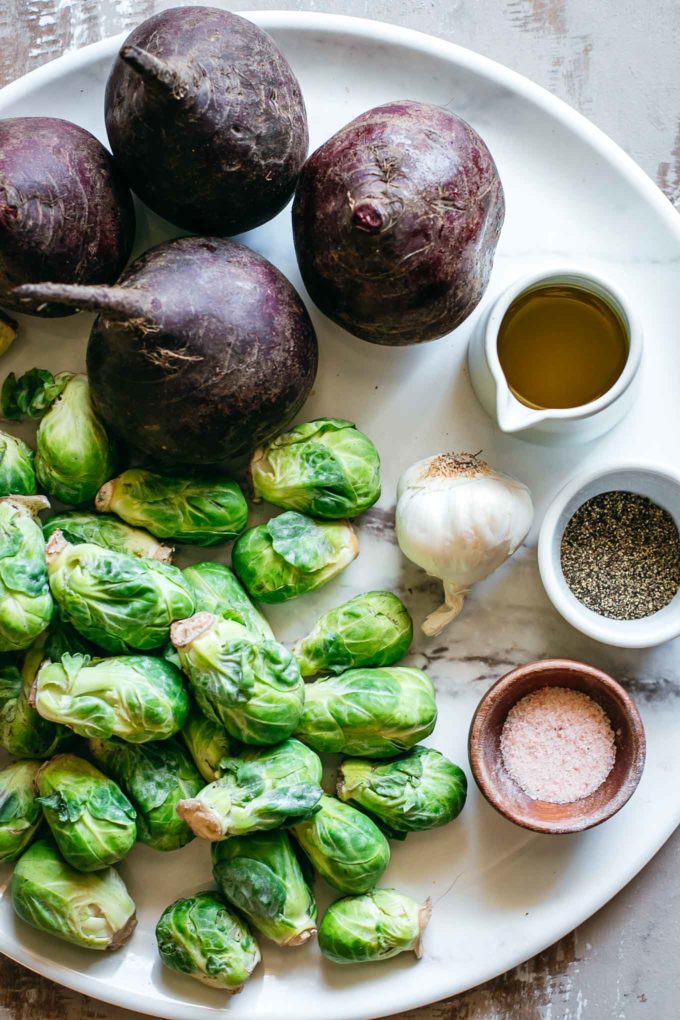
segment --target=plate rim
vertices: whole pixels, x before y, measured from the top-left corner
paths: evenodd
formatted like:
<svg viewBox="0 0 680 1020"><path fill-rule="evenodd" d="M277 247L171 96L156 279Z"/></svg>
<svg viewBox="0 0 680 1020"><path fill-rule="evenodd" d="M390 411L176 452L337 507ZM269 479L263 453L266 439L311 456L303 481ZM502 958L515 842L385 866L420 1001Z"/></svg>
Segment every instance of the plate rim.
<svg viewBox="0 0 680 1020"><path fill-rule="evenodd" d="M652 206L680 241L680 214L644 170L619 145L581 113L543 87L497 61L458 44L418 30L371 19L339 14L282 10L264 11L246 10L235 12L253 21L266 31L289 30L337 35L343 34L428 54L481 75L527 100L573 132L623 175L645 203ZM587 908L572 909L566 917L564 911L546 939L545 931L531 942L523 941L520 956L511 950L497 957L491 968L485 961L462 987L431 985L427 991L417 992L417 982L406 982L404 1000L388 1007L388 1012L324 1011L325 1020L375 1020L404 1010L417 1009L479 986L540 953L598 911L643 869L680 824L680 805L653 845L636 854L622 877L603 885L596 901L590 900ZM116 995L105 981L91 978L88 973L53 961L17 943L11 934L0 930L0 952L30 970L69 989L117 1007L174 1020L215 1017L215 1007L169 1000L155 1007L146 994L127 989ZM0 117L6 104L17 102L33 89L58 80L64 72L84 67L116 48L130 34L128 30L65 53L0 88Z"/></svg>

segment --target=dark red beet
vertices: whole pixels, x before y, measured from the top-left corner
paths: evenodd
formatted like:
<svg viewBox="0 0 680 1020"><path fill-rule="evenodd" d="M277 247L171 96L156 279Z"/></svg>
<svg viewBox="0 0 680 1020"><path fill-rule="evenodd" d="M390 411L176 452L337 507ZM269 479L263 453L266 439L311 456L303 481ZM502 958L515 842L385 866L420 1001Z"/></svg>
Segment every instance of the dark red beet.
<svg viewBox="0 0 680 1020"><path fill-rule="evenodd" d="M135 220L131 194L115 168L110 154L92 134L71 122L56 118L21 117L0 120L0 303L13 309L43 316L61 316L71 314L72 310L58 305L18 305L8 294L17 285L47 280L89 284L110 283L117 279L129 256L134 238Z"/></svg>
<svg viewBox="0 0 680 1020"><path fill-rule="evenodd" d="M316 336L305 306L288 280L264 258L235 241L216 238L183 237L161 244L132 262L115 287L83 287L49 284L20 287L16 296L61 301L75 307L100 311L90 334L87 363L92 398L97 412L112 430L147 457L170 464L213 465L232 463L285 428L307 398L316 374L318 353Z"/></svg>
<svg viewBox="0 0 680 1020"><path fill-rule="evenodd" d="M354 120L313 153L301 172L293 208L294 239L301 274L312 299L327 316L360 338L384 345L406 345L434 339L455 329L476 307L486 288L504 215L503 188L494 162L483 140L468 124L444 108L404 100L377 107Z"/></svg>
<svg viewBox="0 0 680 1020"><path fill-rule="evenodd" d="M251 22L227 11L201 6L172 8L147 19L128 36L115 62L106 89L106 124L111 148L134 191L155 211L180 227L199 233L232 235L250 229L272 218L290 199L308 148L307 118L299 84L287 61L269 36Z"/></svg>

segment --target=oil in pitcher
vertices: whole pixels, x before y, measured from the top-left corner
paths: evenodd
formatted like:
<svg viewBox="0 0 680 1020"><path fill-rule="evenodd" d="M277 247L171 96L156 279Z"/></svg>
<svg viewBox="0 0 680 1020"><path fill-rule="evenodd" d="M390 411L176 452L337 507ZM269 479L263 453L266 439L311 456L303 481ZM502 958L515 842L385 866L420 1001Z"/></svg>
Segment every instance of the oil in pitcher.
<svg viewBox="0 0 680 1020"><path fill-rule="evenodd" d="M559 409L580 407L601 397L614 385L625 367L629 352L628 337L622 321L612 307L596 294L578 286L557 284L532 289L521 294L510 305L500 326L497 343L499 361L510 391L523 405L537 409Z"/></svg>

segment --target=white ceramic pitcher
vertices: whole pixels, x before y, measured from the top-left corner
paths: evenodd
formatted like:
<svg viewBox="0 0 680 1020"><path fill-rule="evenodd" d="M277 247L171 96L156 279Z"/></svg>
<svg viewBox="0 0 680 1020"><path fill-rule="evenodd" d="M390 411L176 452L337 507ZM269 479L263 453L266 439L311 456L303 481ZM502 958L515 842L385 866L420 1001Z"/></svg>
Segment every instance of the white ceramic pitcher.
<svg viewBox="0 0 680 1020"><path fill-rule="evenodd" d="M502 292L482 318L470 341L468 352L468 360L471 382L477 398L502 431L530 441L549 444L590 441L612 429L627 413L635 397L642 356L642 332L636 317L626 300L608 283L593 274L576 269L567 268L537 273L519 279ZM512 394L500 365L497 348L498 332L510 304L522 293L554 285L572 285L591 292L606 302L620 318L628 337L628 356L623 371L612 387L598 399L574 408L536 409L523 404Z"/></svg>

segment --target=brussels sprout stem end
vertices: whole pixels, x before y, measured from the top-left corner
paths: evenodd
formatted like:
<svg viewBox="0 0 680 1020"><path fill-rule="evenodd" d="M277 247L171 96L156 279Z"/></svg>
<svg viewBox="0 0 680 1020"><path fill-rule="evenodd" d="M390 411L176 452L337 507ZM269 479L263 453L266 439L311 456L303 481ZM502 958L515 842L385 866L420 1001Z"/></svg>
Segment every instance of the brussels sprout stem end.
<svg viewBox="0 0 680 1020"><path fill-rule="evenodd" d="M171 642L176 649L183 648L189 645L216 623L217 618L213 614L206 612L200 612L189 618L175 622L171 625L170 634Z"/></svg>
<svg viewBox="0 0 680 1020"><path fill-rule="evenodd" d="M27 496L25 495L9 495L0 497L0 503L8 503L25 513L36 519L39 513L50 508L50 503L46 496L40 495Z"/></svg>
<svg viewBox="0 0 680 1020"><path fill-rule="evenodd" d="M136 912L133 913L122 928L117 931L113 936L107 947L107 951L115 951L121 948L129 940L137 925L137 921Z"/></svg>
<svg viewBox="0 0 680 1020"><path fill-rule="evenodd" d="M45 547L45 553L47 564L51 563L55 558L67 548L68 543L64 537L63 533L58 529L53 532L48 540Z"/></svg>
<svg viewBox="0 0 680 1020"><path fill-rule="evenodd" d="M429 896L424 903L420 906L418 918L419 926L419 932L417 941L414 947L415 954L418 959L422 958L423 950L422 942L425 930L430 920L432 912L432 903Z"/></svg>
<svg viewBox="0 0 680 1020"><path fill-rule="evenodd" d="M110 509L113 492L113 485L112 481L108 481L99 489L95 497L95 507L98 512L106 512Z"/></svg>
<svg viewBox="0 0 680 1020"><path fill-rule="evenodd" d="M179 800L176 807L177 814L189 827L195 835L212 842L218 841L224 838L225 834L223 822L219 814L214 810L205 805L199 798Z"/></svg>
<svg viewBox="0 0 680 1020"><path fill-rule="evenodd" d="M297 947L306 944L317 932L317 927L311 927L295 934L285 941L279 944L284 948L291 947Z"/></svg>

